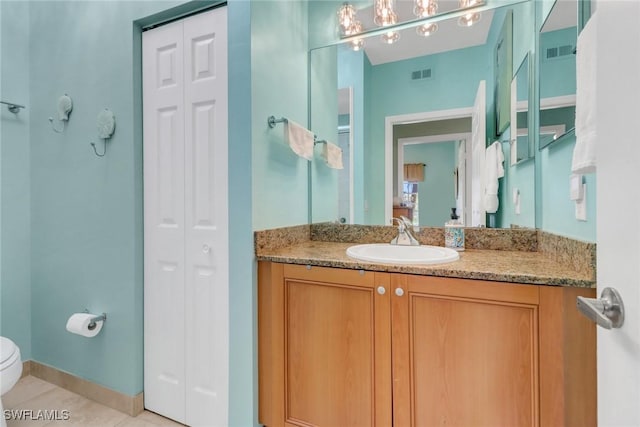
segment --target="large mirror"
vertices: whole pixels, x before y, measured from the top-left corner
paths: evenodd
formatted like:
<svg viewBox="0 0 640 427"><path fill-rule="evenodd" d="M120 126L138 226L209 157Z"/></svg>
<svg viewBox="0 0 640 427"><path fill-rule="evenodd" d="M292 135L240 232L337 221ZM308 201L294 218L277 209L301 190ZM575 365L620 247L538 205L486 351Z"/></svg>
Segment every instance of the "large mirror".
<svg viewBox="0 0 640 427"><path fill-rule="evenodd" d="M528 53L517 70L511 85L511 124L516 133L511 135L510 164L514 165L527 159L531 158L531 151L530 121L531 115L529 114L530 70L530 59Z"/></svg>
<svg viewBox="0 0 640 427"><path fill-rule="evenodd" d="M540 36L539 72L540 92L539 131L540 136L539 147L543 149L574 131L576 92L576 68L575 51L578 31L577 26L578 10L576 1L556 1L541 29Z"/></svg>
<svg viewBox="0 0 640 427"><path fill-rule="evenodd" d="M318 162L311 163L312 222L333 221L362 224L387 224L391 216L403 214L411 218L417 226L441 226L449 219L453 207L467 226L507 227L514 225L535 227L532 213L523 224L512 213L509 179L517 174L506 172L499 180L499 206L495 213L485 210L483 172L486 146L497 143L505 160L502 166L508 169L510 156L510 126L498 135L496 112L498 87L511 87L513 74L497 68L498 42L510 38L509 70L517 70L534 45L534 1L522 1L483 11L474 26L462 27L458 16L437 21L438 30L425 37L425 30L415 26L399 30L399 39L393 44L384 43L379 35L365 38L363 48L355 52L349 43L327 46L310 52L311 130L321 139L332 141L343 148L345 169L333 170ZM532 177L518 183L519 191L533 198L535 181ZM504 26L507 19L512 19L512 26Z"/></svg>

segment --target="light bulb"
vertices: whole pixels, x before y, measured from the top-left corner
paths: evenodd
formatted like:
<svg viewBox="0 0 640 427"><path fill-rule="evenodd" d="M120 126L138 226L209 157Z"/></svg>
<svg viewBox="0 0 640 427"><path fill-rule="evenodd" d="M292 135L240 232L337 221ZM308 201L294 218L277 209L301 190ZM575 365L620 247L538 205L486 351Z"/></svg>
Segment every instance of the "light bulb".
<svg viewBox="0 0 640 427"><path fill-rule="evenodd" d="M437 12L438 6L436 0L415 0L414 14L418 17L426 17L433 16Z"/></svg>
<svg viewBox="0 0 640 427"><path fill-rule="evenodd" d="M337 13L338 17L338 21L341 31L343 35L349 35L354 23L355 19L355 10L353 6L345 2L340 8Z"/></svg>
<svg viewBox="0 0 640 427"><path fill-rule="evenodd" d="M364 39L360 38L359 38L352 40L350 43L350 45L353 51L357 51L361 50L364 46Z"/></svg>
<svg viewBox="0 0 640 427"><path fill-rule="evenodd" d="M458 20L458 26L469 27L473 25L478 22L481 18L481 14L478 12L471 12L461 16ZM481 1L479 0L459 0L459 4L460 8L465 9L471 8L476 5Z"/></svg>
<svg viewBox="0 0 640 427"><path fill-rule="evenodd" d="M394 0L375 0L374 23L379 26L387 26L392 25L397 23L397 16L394 10Z"/></svg>
<svg viewBox="0 0 640 427"><path fill-rule="evenodd" d="M399 32L393 31L389 31L381 36L382 40L386 43L388 44L392 44L399 40L400 36Z"/></svg>
<svg viewBox="0 0 640 427"><path fill-rule="evenodd" d="M426 24L416 27L416 30L417 34L426 37L430 36L438 30L438 26L435 22L430 24Z"/></svg>

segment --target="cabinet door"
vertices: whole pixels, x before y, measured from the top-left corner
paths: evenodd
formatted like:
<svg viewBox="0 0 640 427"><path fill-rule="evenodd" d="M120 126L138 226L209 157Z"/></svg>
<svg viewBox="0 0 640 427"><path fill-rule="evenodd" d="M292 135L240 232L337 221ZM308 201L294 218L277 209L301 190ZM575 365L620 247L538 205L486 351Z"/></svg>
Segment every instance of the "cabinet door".
<svg viewBox="0 0 640 427"><path fill-rule="evenodd" d="M538 290L536 286L502 284L472 280L450 279L404 275L392 275L393 396L394 426L492 426L538 426Z"/></svg>
<svg viewBox="0 0 640 427"><path fill-rule="evenodd" d="M267 361L262 358L261 368L270 378L261 377L261 405L272 405L261 410L261 422L273 426L297 426L344 427L389 426L391 422L391 384L389 275L351 270L271 264L273 281L267 285L262 279L260 292L269 292L273 313L261 312L260 350L273 355ZM263 334L265 326L273 332L269 335ZM282 280L277 279L281 275L272 271L282 269Z"/></svg>

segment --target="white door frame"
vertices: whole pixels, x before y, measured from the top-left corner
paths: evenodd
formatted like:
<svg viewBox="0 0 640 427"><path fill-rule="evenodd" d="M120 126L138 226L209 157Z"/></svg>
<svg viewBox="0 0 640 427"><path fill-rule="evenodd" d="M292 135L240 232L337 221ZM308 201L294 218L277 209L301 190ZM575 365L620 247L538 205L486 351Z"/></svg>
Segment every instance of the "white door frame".
<svg viewBox="0 0 640 427"><path fill-rule="evenodd" d="M460 118L472 117L473 111L472 106L463 108L414 113L409 114L389 116L385 117L385 204L384 208L385 216L385 224L390 224L392 217L393 193L393 126L396 125L435 121Z"/></svg>

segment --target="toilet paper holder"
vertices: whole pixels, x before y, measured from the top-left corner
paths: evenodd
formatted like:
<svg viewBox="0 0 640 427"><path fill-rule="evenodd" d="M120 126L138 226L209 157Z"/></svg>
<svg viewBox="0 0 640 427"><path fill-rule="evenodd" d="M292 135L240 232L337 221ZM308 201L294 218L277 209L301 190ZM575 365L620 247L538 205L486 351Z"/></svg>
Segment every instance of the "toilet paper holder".
<svg viewBox="0 0 640 427"><path fill-rule="evenodd" d="M96 328L97 324L96 322L101 321L106 321L107 318L106 313L103 312L102 314L92 318L88 326L89 331L90 330L94 330ZM88 309L85 309L84 312L86 313L90 313Z"/></svg>

